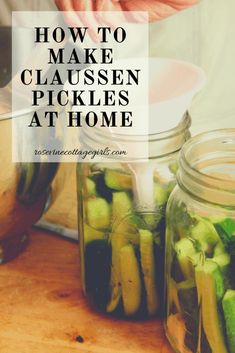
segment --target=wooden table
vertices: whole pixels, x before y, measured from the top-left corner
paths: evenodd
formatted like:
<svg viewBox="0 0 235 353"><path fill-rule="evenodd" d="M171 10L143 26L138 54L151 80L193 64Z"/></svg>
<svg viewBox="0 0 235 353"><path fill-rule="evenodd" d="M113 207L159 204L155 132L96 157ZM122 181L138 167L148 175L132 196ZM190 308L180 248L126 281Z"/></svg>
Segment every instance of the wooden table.
<svg viewBox="0 0 235 353"><path fill-rule="evenodd" d="M166 341L161 321L153 320L142 322L136 322L117 320L99 314L91 309L81 292L78 252L77 244L56 235L33 229L31 233L29 246L20 256L11 262L0 267L0 353L72 353L76 352L91 353L173 353Z"/></svg>

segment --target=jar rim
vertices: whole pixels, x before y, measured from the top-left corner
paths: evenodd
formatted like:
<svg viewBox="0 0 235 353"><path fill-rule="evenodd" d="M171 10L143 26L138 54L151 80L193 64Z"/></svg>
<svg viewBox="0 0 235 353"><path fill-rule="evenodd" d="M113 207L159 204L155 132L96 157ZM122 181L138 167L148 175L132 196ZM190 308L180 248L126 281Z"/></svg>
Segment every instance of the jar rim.
<svg viewBox="0 0 235 353"><path fill-rule="evenodd" d="M164 131L146 135L128 135L115 133L109 134L110 140L113 140L113 138L117 139L117 141L130 140L132 140L136 142L142 141L146 141L147 140L152 142L165 140L178 135L185 131L185 130L190 128L191 124L191 119L190 115L188 111L186 111L181 120L176 126L170 129ZM101 137L105 137L105 135L103 131L99 130L99 128L93 127L96 132L93 136L98 135Z"/></svg>
<svg viewBox="0 0 235 353"><path fill-rule="evenodd" d="M203 199L211 203L215 203L230 207L235 207L235 174L233 174L235 170L235 128L229 128L225 129L220 129L204 132L193 137L185 143L181 150L179 162L180 167L177 176L178 183L196 198ZM216 172L216 166L220 168L221 172ZM229 174L229 168L232 169L232 175Z"/></svg>
<svg viewBox="0 0 235 353"><path fill-rule="evenodd" d="M191 119L189 114L187 111L180 122L175 128L159 133L148 135L125 135L106 133L102 130L94 130L84 129L82 130L83 134L81 138L82 144L90 148L104 148L107 144L111 148L122 148L130 153L126 158L122 158L123 162L128 161L145 161L148 159L152 159L164 157L179 151L190 135L189 130L191 123ZM146 144L148 147L148 158L146 155Z"/></svg>

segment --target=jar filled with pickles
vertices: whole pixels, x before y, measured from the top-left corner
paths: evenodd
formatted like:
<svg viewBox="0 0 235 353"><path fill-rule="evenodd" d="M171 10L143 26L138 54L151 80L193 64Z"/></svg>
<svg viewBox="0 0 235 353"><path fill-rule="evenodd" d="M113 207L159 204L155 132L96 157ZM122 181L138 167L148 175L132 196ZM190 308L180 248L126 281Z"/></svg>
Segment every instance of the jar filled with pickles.
<svg viewBox="0 0 235 353"><path fill-rule="evenodd" d="M177 174L177 185L170 197L167 208L166 259L166 304L167 310L165 322L166 335L175 351L181 353L235 353L235 347L235 129L224 129L201 134L188 141L181 150L179 168Z"/></svg>
<svg viewBox="0 0 235 353"><path fill-rule="evenodd" d="M81 263L83 287L84 293L95 308L105 313L122 317L145 318L161 312L163 308L164 247L165 241L165 209L168 198L175 185L175 175L177 168L177 159L178 153L184 143L190 136L190 116L186 114L177 126L172 130L146 136L149 146L149 162L131 164L123 162L101 163L79 163L77 170L78 200L78 220L80 241Z"/></svg>

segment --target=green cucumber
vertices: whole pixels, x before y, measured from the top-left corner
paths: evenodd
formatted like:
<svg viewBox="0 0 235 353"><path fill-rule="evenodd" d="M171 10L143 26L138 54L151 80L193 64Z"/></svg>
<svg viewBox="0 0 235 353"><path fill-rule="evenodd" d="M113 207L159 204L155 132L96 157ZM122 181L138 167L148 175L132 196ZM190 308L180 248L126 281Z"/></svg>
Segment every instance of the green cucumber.
<svg viewBox="0 0 235 353"><path fill-rule="evenodd" d="M223 277L220 270L219 266L214 262L208 259L202 266L196 266L196 280L198 296L198 300L201 305L202 315L202 321L204 330L208 341L213 353L228 353L223 332L222 324L218 305L224 294L224 288Z"/></svg>
<svg viewBox="0 0 235 353"><path fill-rule="evenodd" d="M119 191L127 191L132 189L132 178L130 174L125 173L122 171L110 169L106 168L105 173L104 179L107 186L112 189Z"/></svg>
<svg viewBox="0 0 235 353"><path fill-rule="evenodd" d="M172 162L171 162L168 167L172 174L176 175L179 165L178 166L178 162L177 160Z"/></svg>
<svg viewBox="0 0 235 353"><path fill-rule="evenodd" d="M99 173L92 174L89 178L90 179L95 183L96 188L96 192L98 195L99 196L106 199L109 203L112 202L112 196L113 190L107 187L107 186L105 183L104 177L104 173L99 172Z"/></svg>
<svg viewBox="0 0 235 353"><path fill-rule="evenodd" d="M192 227L191 232L191 237L198 241L201 247L201 250L211 255L213 252L215 245L220 242L220 238L214 226L209 221L198 216L195 216L196 221L197 219L197 224Z"/></svg>
<svg viewBox="0 0 235 353"><path fill-rule="evenodd" d="M221 240L220 242L218 242L214 249L213 257L218 256L222 254L226 253L225 247L224 246Z"/></svg>
<svg viewBox="0 0 235 353"><path fill-rule="evenodd" d="M162 218L161 212L159 211L157 212L144 212L143 211L142 216L147 228L151 230L155 230Z"/></svg>
<svg viewBox="0 0 235 353"><path fill-rule="evenodd" d="M213 257L212 260L218 264L219 265L222 272L226 269L227 269L227 268L230 263L230 255L227 253L223 253L219 255Z"/></svg>
<svg viewBox="0 0 235 353"><path fill-rule="evenodd" d="M224 313L226 328L227 340L229 348L229 352L231 353L235 353L235 290L228 290L225 294L222 303Z"/></svg>
<svg viewBox="0 0 235 353"><path fill-rule="evenodd" d="M117 220L115 219L119 219L119 220L126 216L130 211L132 208L132 202L131 198L127 192L114 192L113 195L112 214L113 221Z"/></svg>
<svg viewBox="0 0 235 353"><path fill-rule="evenodd" d="M167 187L168 199L171 193L175 187L176 186L176 182L177 181L174 180L170 181L167 185Z"/></svg>
<svg viewBox="0 0 235 353"><path fill-rule="evenodd" d="M224 219L218 223L215 224L215 227L220 236L221 239L225 248L231 255L235 255L235 220L234 220L230 218L225 218L227 219Z"/></svg>
<svg viewBox="0 0 235 353"><path fill-rule="evenodd" d="M168 227L173 228L175 233L177 233L174 235L178 238L185 238L188 236L190 236L191 230L195 223L196 222L194 216L188 209L184 203L182 202L183 203L179 203L172 205L171 206L171 217L170 221L168 218Z"/></svg>
<svg viewBox="0 0 235 353"><path fill-rule="evenodd" d="M193 242L190 239L186 238L181 238L175 245L175 250L177 255L177 259L179 264L179 266L184 277L184 279L189 279L194 278L194 268L192 258L192 256L197 254L196 250L195 250Z"/></svg>
<svg viewBox="0 0 235 353"><path fill-rule="evenodd" d="M224 282L225 288L230 288L231 286L230 266L231 262L231 258L230 254L226 253L223 253L219 255L213 257L212 260L218 264L222 273L224 280Z"/></svg>
<svg viewBox="0 0 235 353"><path fill-rule="evenodd" d="M86 224L84 224L84 242L86 246L89 242L96 240L103 239L107 238L106 237L106 234L103 232L95 229Z"/></svg>
<svg viewBox="0 0 235 353"><path fill-rule="evenodd" d="M88 197L96 195L96 186L95 182L91 179L87 177L86 176L85 182L87 194Z"/></svg>
<svg viewBox="0 0 235 353"><path fill-rule="evenodd" d="M137 314L141 304L141 280L138 262L135 253L134 249L132 245L126 245L121 249L120 254L121 284L122 282L122 295L124 311L127 316L131 316Z"/></svg>
<svg viewBox="0 0 235 353"><path fill-rule="evenodd" d="M91 168L91 172L104 172L107 168L107 163L91 163L90 168ZM122 168L120 163L109 163L110 168L113 170L113 169L118 170Z"/></svg>
<svg viewBox="0 0 235 353"><path fill-rule="evenodd" d="M154 246L153 236L151 232L147 230L139 229L140 239L140 247L141 263L141 267L144 278L144 282L147 300L147 309L149 315L154 315L157 311L159 307L159 301L157 289L157 285L155 279L156 278L155 269Z"/></svg>
<svg viewBox="0 0 235 353"><path fill-rule="evenodd" d="M133 206L131 198L127 192L121 191L123 192L114 192L113 194L112 213L112 217L113 229L116 231L121 232L125 232L129 233L130 229L128 219L125 220L125 217L128 218L127 216L131 213L132 207Z"/></svg>
<svg viewBox="0 0 235 353"><path fill-rule="evenodd" d="M106 308L107 312L113 312L117 308L121 298L121 284L120 261L120 251L123 246L129 244L127 243L138 244L139 242L139 234L136 227L133 223L136 219L130 212L132 208L132 200L127 192L113 192L112 215L113 230L111 234L112 256L112 266L110 286L110 300Z"/></svg>
<svg viewBox="0 0 235 353"><path fill-rule="evenodd" d="M166 204L169 196L169 193L166 187L163 186L158 183L155 183L154 186L154 199L157 205L161 206L162 205Z"/></svg>
<svg viewBox="0 0 235 353"><path fill-rule="evenodd" d="M225 232L229 235L232 236L230 235L235 235L235 220L234 220L230 218L225 218L227 219L224 219L218 223L217 222L217 226L219 224L220 226L224 231Z"/></svg>
<svg viewBox="0 0 235 353"><path fill-rule="evenodd" d="M230 263L228 271L229 273L229 280L230 286L228 286L228 288L230 287L234 288L235 286L235 270L234 272L235 264L235 220L230 218L226 218L222 220L215 224L215 227L220 236L221 239L226 252L230 255Z"/></svg>
<svg viewBox="0 0 235 353"><path fill-rule="evenodd" d="M90 226L96 229L106 229L110 226L110 222L111 214L110 206L106 200L102 198L91 198L86 201L86 207L87 221Z"/></svg>
<svg viewBox="0 0 235 353"><path fill-rule="evenodd" d="M111 274L110 283L109 288L110 286L110 298L106 308L106 311L110 313L116 310L117 307L121 298L121 279L120 258L120 252L122 248L123 247L128 244L128 240L125 234L121 233L111 233L112 258Z"/></svg>

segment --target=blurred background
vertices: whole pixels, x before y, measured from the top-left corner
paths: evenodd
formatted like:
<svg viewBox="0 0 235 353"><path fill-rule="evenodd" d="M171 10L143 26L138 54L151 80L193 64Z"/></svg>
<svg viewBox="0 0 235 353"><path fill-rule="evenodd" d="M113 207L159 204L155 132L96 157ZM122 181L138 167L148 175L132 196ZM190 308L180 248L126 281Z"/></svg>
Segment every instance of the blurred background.
<svg viewBox="0 0 235 353"><path fill-rule="evenodd" d="M150 56L177 58L191 62L203 68L207 76L207 82L202 91L195 97L189 111L192 118L192 125L191 130L193 134L213 129L229 127L235 128L235 101L234 97L235 87L235 40L235 23L234 19L235 5L235 0L201 0L199 4L191 8L159 22L150 24L150 34L149 38ZM75 164L66 163L60 165L57 175L53 183L52 200L51 206L40 222L40 225L50 228L70 237L76 237L77 232L76 201L76 185ZM1 2L0 26L11 26L11 11L57 11L53 0L5 0ZM5 53L10 44L8 36L1 36L0 48L1 53ZM139 43L135 43L132 51L138 50Z"/></svg>

